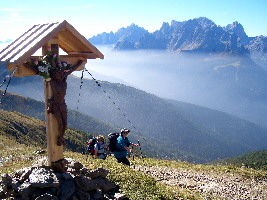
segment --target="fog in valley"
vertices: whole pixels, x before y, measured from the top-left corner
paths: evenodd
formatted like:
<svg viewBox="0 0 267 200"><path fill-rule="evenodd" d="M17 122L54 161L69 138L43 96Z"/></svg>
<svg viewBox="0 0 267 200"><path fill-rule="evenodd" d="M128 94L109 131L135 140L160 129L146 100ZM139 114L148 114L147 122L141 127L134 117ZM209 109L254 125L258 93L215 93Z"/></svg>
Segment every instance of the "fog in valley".
<svg viewBox="0 0 267 200"><path fill-rule="evenodd" d="M202 71L203 66L198 65L197 60L204 60L205 56L193 56L169 53L169 52L158 50L118 51L114 51L110 48L104 47L98 47L105 54L105 60L89 60L86 67L96 79L112 82L121 83L140 89L164 98L167 98L194 103L199 103L203 97L196 99L192 99L207 92L203 90L201 91L195 84L200 81L204 81ZM86 77L91 78L87 73ZM80 76L77 72L76 76ZM205 85L205 83L200 85Z"/></svg>
<svg viewBox="0 0 267 200"><path fill-rule="evenodd" d="M88 60L86 67L97 80L101 80L129 85L164 98L177 100L194 104L226 112L232 114L259 124L264 124L263 116L265 116L265 108L266 86L261 83L267 82L266 76L266 72L247 57L230 56L211 54L174 53L161 50L116 51L107 46L98 46L98 48L105 56L105 60ZM84 77L91 78L91 76L86 72ZM79 76L82 74L77 72L74 74Z"/></svg>

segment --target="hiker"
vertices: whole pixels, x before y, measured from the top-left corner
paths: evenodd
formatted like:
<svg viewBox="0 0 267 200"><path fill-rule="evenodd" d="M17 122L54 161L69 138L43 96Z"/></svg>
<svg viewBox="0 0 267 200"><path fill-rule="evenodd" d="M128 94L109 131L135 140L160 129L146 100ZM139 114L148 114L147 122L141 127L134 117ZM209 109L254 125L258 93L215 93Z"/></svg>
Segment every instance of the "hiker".
<svg viewBox="0 0 267 200"><path fill-rule="evenodd" d="M136 144L133 144L133 143L129 141L127 137L130 131L124 128L121 131L121 135L117 138L116 151L114 151L114 155L118 162L118 163L122 163L126 165L130 166L130 162L129 161L126 157L128 153L129 152L133 152L133 149L129 148L129 146L131 146L136 147L140 145Z"/></svg>
<svg viewBox="0 0 267 200"><path fill-rule="evenodd" d="M94 146L95 156L95 158L104 159L105 161L106 157L105 150L106 146L104 141L104 137L103 135L99 135L97 138L97 142Z"/></svg>
<svg viewBox="0 0 267 200"><path fill-rule="evenodd" d="M93 157L95 153L94 146L97 142L97 138L93 137L94 138L90 138L87 143L87 150L86 150L88 155L91 155Z"/></svg>

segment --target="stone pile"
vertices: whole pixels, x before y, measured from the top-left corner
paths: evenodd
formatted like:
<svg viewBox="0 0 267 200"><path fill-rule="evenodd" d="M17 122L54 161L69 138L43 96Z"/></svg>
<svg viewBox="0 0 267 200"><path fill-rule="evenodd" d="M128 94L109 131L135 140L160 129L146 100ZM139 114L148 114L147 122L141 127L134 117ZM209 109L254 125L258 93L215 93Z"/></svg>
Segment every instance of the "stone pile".
<svg viewBox="0 0 267 200"><path fill-rule="evenodd" d="M30 167L21 169L17 171L11 176L7 174L2 175L2 180L0 183L0 199L29 200L90 200L127 199L124 194L119 193L119 188L116 184L106 178L109 172L109 171L102 168L91 170L84 168L82 164L72 159L66 159L64 160L67 171L63 173L56 173L46 165L47 161L43 159L37 162Z"/></svg>

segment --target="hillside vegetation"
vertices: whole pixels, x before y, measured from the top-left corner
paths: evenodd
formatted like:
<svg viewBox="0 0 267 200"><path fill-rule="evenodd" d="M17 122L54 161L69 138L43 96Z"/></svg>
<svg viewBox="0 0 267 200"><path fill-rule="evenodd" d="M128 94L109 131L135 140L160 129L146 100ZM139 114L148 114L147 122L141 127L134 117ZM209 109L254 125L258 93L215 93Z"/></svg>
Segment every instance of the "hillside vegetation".
<svg viewBox="0 0 267 200"><path fill-rule="evenodd" d="M209 109L194 107L187 109L188 105L181 102L175 104L166 100L140 90L120 84L99 81L101 88L92 80L84 79L83 82L82 90L79 89L80 83L80 79L70 76L68 80L68 88L66 100L69 109L76 109L78 105L80 114L76 111L69 110L69 127L98 134L102 134L106 135L111 132L119 131L123 127L131 129L131 135L140 140L143 144L143 150L150 156L183 160L200 163L207 162L220 158L232 157L255 150L266 149L267 130L252 123L230 115L225 113ZM43 96L43 87L41 83L41 79L26 77L21 78L15 78L13 87L14 92L37 99ZM41 103L31 103L25 106L27 98L17 101L13 101L5 96L2 103L10 110L16 110L19 112L24 109L23 113L31 116L38 115L40 116L44 108ZM25 91L22 87L28 87L35 93ZM212 118L212 124L208 121ZM102 91L105 90L106 94Z"/></svg>
<svg viewBox="0 0 267 200"><path fill-rule="evenodd" d="M266 170L267 170L267 150L260 150L258 151L254 151L249 153L234 157L220 160L212 162L212 164L225 165L231 165L241 167L247 167L255 169Z"/></svg>
<svg viewBox="0 0 267 200"><path fill-rule="evenodd" d="M130 167L117 163L113 156L108 156L107 160L93 159L89 156L74 152L69 148L64 151L65 158L72 158L80 162L88 169L95 169L101 167L110 170L108 178L120 186L120 191L126 194L129 199L164 199L168 200L179 199L236 199L240 198L245 199L252 199L250 198L262 199L266 197L267 181L266 182L267 175L266 171L255 170L230 166L199 165L189 164L185 162L180 162L147 158L129 157L133 166ZM46 153L41 155L36 153L36 150L45 150L44 122L15 112L0 111L1 124L0 131L0 174L7 173L12 175L16 170L29 166L38 159L42 158ZM68 147L84 137L85 133L81 131L73 130L68 130L66 136L68 143ZM78 138L78 140L71 140L70 135L74 138Z"/></svg>
<svg viewBox="0 0 267 200"><path fill-rule="evenodd" d="M0 109L0 135L5 138L11 141L28 146L42 148L46 148L46 133L45 122L41 120L27 116L17 112L1 111ZM83 131L75 129L67 129L64 137L67 144L66 146L66 150L76 151L77 152L81 152L85 150L87 140L95 134L87 133Z"/></svg>

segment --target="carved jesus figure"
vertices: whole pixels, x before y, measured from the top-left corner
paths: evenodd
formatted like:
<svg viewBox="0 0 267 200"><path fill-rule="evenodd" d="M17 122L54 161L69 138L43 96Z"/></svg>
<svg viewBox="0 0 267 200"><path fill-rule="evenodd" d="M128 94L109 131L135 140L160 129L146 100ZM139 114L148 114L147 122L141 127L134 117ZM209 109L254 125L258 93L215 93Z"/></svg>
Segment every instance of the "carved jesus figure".
<svg viewBox="0 0 267 200"><path fill-rule="evenodd" d="M65 132L67 128L67 106L65 102L65 98L67 87L67 77L80 66L83 62L83 60L80 60L77 64L73 66L70 70L56 69L50 74L51 78L51 82L50 80L52 91L52 98L48 99L48 106L47 111L48 113L52 113L55 117L57 121L58 125L58 132L59 134L57 140L57 145L59 146L67 144L64 141L63 137ZM30 68L36 72L36 69L29 63L25 63L24 65L29 68Z"/></svg>

